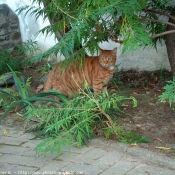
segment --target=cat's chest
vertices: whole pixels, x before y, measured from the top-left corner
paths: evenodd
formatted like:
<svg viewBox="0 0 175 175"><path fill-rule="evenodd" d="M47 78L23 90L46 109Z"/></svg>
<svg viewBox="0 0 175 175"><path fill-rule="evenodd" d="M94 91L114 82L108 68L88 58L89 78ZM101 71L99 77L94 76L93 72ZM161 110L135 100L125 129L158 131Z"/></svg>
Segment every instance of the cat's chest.
<svg viewBox="0 0 175 175"><path fill-rule="evenodd" d="M103 79L103 85L104 85L108 84L111 79L112 79L113 75L114 74L111 74L109 75Z"/></svg>
<svg viewBox="0 0 175 175"><path fill-rule="evenodd" d="M114 68L113 70L108 69L100 68L98 72L99 73L95 75L94 73L94 81L95 79L100 82L104 85L108 84L111 79L112 79L113 75L114 71L115 72Z"/></svg>

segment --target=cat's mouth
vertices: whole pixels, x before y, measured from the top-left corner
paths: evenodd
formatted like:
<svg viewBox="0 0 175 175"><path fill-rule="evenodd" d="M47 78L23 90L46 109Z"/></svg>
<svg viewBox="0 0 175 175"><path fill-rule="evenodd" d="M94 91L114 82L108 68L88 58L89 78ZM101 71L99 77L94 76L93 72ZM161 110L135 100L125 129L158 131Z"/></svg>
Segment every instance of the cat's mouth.
<svg viewBox="0 0 175 175"><path fill-rule="evenodd" d="M110 65L100 64L103 68L109 68L110 70L114 70L115 68L115 66L114 65Z"/></svg>

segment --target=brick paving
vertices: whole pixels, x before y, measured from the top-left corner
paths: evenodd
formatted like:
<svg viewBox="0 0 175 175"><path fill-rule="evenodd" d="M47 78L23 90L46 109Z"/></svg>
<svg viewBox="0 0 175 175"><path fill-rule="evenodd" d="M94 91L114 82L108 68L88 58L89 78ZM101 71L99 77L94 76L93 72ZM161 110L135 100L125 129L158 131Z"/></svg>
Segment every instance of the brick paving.
<svg viewBox="0 0 175 175"><path fill-rule="evenodd" d="M0 175L8 174L15 175L36 174L55 175L59 174L66 175L76 175L80 174L85 175L175 175L175 159L164 156L166 155L159 154L137 147L131 147L128 145L112 141L108 141L100 139L94 139L90 141L88 145L80 149L75 147L71 148L70 152L67 150L63 150L58 158L56 154L38 155L34 150L37 144L41 142L41 140L30 140L35 136L30 133L24 133L20 130L14 127L11 127L0 125ZM10 136L8 137L3 135L4 130L5 128Z"/></svg>

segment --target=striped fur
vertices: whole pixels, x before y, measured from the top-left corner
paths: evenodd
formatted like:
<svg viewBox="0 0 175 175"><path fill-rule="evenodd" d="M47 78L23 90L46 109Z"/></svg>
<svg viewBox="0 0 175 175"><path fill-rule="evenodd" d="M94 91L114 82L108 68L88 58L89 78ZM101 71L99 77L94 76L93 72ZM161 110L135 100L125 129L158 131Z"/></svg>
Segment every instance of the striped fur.
<svg viewBox="0 0 175 175"><path fill-rule="evenodd" d="M55 65L51 71L50 72L45 83L44 89L44 93L51 89L57 90L64 94L64 95L71 96L76 93L80 92L80 89L84 89L88 86L87 85L93 88L95 94L98 94L102 92L107 90L107 86L112 77L115 70L117 48L112 49L114 50L104 50L100 49L100 53L99 56L86 56L85 61L83 66L76 67L72 65L67 66L65 71L66 72L62 73L62 68Z"/></svg>

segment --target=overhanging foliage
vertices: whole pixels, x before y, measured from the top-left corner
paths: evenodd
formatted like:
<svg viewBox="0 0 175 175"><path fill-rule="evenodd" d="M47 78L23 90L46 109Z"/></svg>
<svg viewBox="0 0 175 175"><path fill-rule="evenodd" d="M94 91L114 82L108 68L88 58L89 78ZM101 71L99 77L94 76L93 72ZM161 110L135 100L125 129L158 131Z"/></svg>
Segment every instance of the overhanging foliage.
<svg viewBox="0 0 175 175"><path fill-rule="evenodd" d="M34 57L31 61L39 61L45 57L49 57L59 52L66 57L83 57L86 50L89 50L91 54L98 50L98 45L100 42L107 41L110 39L123 44L123 52L127 50L132 50L138 49L142 46L144 47L155 44L158 38L155 38L153 43L149 36L155 34L164 32L167 22L159 20L160 16L167 16L173 8L167 5L169 1L165 0L150 1L148 0L109 0L98 0L94 1L90 0L71 0L67 1L63 0L32 0L32 2L38 3L40 7L30 6L25 6L18 9L18 13L24 10L31 15L35 15L37 21L39 16L43 16L45 21L48 17L50 21L50 25L38 31L47 35L54 33L59 42L47 51ZM160 39L164 39L163 37L159 38Z"/></svg>

